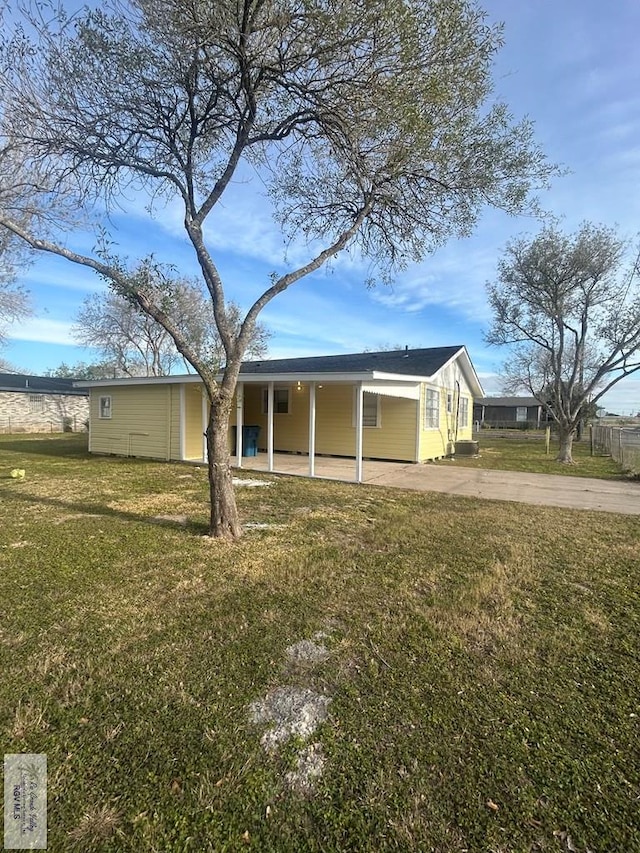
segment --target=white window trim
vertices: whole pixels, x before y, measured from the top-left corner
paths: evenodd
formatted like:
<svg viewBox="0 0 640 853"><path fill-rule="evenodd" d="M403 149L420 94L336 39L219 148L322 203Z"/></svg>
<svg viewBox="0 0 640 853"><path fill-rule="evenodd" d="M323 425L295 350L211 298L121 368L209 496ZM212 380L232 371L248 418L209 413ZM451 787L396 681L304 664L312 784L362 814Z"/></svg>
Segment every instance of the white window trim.
<svg viewBox="0 0 640 853"><path fill-rule="evenodd" d="M375 394L371 392L363 391L363 429L380 429L382 425L381 420L381 395ZM364 423L364 400L365 396L371 396L375 398L376 404L376 424L368 424ZM358 389L354 387L352 418L352 427L356 428L357 424L356 409L357 411L357 395Z"/></svg>
<svg viewBox="0 0 640 853"><path fill-rule="evenodd" d="M99 419L112 419L112 395L100 395L98 402L98 415ZM103 401L109 400L108 407L108 414L104 414Z"/></svg>
<svg viewBox="0 0 640 853"><path fill-rule="evenodd" d="M441 402L440 389L436 387L429 386L425 386L424 393L424 409L422 423L423 430L427 431L430 430L440 430ZM437 425L427 425L426 418L428 409L427 406L427 396L430 391L436 394L438 406L437 407Z"/></svg>
<svg viewBox="0 0 640 853"><path fill-rule="evenodd" d="M516 406L516 423L526 423L528 420L528 406ZM524 411L524 417L518 416Z"/></svg>
<svg viewBox="0 0 640 853"><path fill-rule="evenodd" d="M470 407L469 402L469 398L465 396L461 395L459 399L459 427L465 428L469 426L469 413ZM463 421L463 413L465 416ZM464 410L466 405L466 411Z"/></svg>
<svg viewBox="0 0 640 853"><path fill-rule="evenodd" d="M273 404L274 408L273 415L276 416L291 415L292 409L292 395L290 386L274 386L273 393ZM278 412L276 409L276 395L278 391L287 391L287 412ZM263 385L261 393L261 411L262 415L268 415L268 387Z"/></svg>

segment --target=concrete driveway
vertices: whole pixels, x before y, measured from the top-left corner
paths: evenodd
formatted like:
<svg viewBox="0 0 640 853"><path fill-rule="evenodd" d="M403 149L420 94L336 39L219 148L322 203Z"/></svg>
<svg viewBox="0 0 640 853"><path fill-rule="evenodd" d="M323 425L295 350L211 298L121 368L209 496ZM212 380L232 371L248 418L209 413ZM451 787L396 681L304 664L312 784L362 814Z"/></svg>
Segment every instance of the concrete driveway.
<svg viewBox="0 0 640 853"><path fill-rule="evenodd" d="M371 485L388 486L420 491L438 492L487 499L513 501L537 505L553 506L640 515L640 482L628 481L612 481L571 476L552 475L476 469L457 466L455 462L443 462L422 465L388 462L365 461L363 466L364 482ZM316 475L323 478L347 481L354 481L354 459L316 457ZM307 456L274 453L274 472L308 477L309 463ZM266 454L261 453L256 457L243 459L243 469L265 471L267 467Z"/></svg>
<svg viewBox="0 0 640 853"><path fill-rule="evenodd" d="M408 465L399 470L384 472L367 479L367 483L426 491L433 491L486 499L514 501L531 504L583 509L640 515L640 482L611 481L581 477L486 470L457 467L453 462L430 465Z"/></svg>

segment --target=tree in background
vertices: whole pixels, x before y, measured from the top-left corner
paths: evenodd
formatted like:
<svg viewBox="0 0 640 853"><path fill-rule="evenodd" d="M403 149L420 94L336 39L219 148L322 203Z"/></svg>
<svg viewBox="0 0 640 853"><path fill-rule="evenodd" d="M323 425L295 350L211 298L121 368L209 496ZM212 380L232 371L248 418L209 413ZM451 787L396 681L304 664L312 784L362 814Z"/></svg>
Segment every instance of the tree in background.
<svg viewBox="0 0 640 853"><path fill-rule="evenodd" d="M530 122L515 122L506 107L492 98L492 59L501 42L501 27L486 24L484 12L470 0L345 0L339 3L280 0L191 0L107 0L97 8L80 11L70 19L62 12L40 15L38 5L21 31L15 29L17 11L5 22L15 33L2 43L0 148L17 147L28 193L9 185L0 196L0 226L35 248L96 270L117 294L133 302L167 330L180 354L200 374L210 401L207 435L212 535L234 537L241 533L232 482L227 433L233 398L244 353L254 337L258 313L277 296L348 248L361 256L382 281L453 236L468 235L487 204L514 213L537 210L532 192L557 171L534 144ZM42 230L37 204L64 206L67 217L117 205L126 209L129 190L179 204L186 236L197 260L208 295L208 321L214 324L223 347L225 368L221 379L171 317L171 279L149 256L130 260L117 255L108 233L109 219L102 220L95 253L72 249L73 239ZM268 196L285 240L296 240L297 266L285 263L264 281L246 282L254 289L248 310L237 329L215 258L216 208L234 202L227 192L235 178L252 174ZM28 180L35 168L39 181Z"/></svg>
<svg viewBox="0 0 640 853"><path fill-rule="evenodd" d="M547 227L533 239L521 238L509 243L499 264L497 282L488 287L494 322L487 336L488 343L510 346L510 355L504 367L506 393L529 392L540 402L557 425L560 443L558 461L571 463L573 441L580 422L603 395L622 379L640 370L640 292L638 288L638 258L629 270L628 259L629 243L610 228L585 222L575 234L565 235L555 227Z"/></svg>
<svg viewBox="0 0 640 853"><path fill-rule="evenodd" d="M46 370L44 375L50 377L83 380L92 381L90 380L112 379L118 376L116 365L112 362L104 361L106 362L87 363L81 361L71 365L67 365L64 361L56 368Z"/></svg>
<svg viewBox="0 0 640 853"><path fill-rule="evenodd" d="M0 356L0 373L24 373L24 371L8 361Z"/></svg>
<svg viewBox="0 0 640 853"><path fill-rule="evenodd" d="M0 279L0 346L5 345L8 329L10 324L27 318L32 312L29 296L27 292L22 288L14 285L8 281L4 281Z"/></svg>
<svg viewBox="0 0 640 853"><path fill-rule="evenodd" d="M190 365L178 351L169 332L149 314L142 311L137 303L112 291L87 296L76 318L73 333L78 343L98 349L104 361L114 366L114 376L156 376L169 375L178 365L189 369ZM217 372L224 363L225 354L222 342L208 316L209 305L198 283L182 279L173 283L167 309L174 324L201 360ZM262 358L267 354L269 333L263 325L256 324L246 352L249 357ZM234 336L238 335L242 321L240 307L230 302L227 306L227 317Z"/></svg>

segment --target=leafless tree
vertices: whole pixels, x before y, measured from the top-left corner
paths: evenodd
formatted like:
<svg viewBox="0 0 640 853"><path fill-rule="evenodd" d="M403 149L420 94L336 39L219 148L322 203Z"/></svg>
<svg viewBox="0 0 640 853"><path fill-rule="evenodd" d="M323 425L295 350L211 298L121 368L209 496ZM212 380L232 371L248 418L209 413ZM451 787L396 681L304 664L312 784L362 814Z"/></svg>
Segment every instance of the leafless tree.
<svg viewBox="0 0 640 853"><path fill-rule="evenodd" d="M26 165L41 171L43 191L29 196L29 203L68 198L78 210L97 211L100 205L124 204L126 189L180 202L186 235L194 251L209 298L209 310L225 352L225 365L221 380L171 318L167 300L149 297L151 280L159 294L159 273L149 257L129 262L115 254L108 240L92 255L72 248L73 240L40 233L38 218L20 218L20 204L0 205L0 226L21 237L32 249L49 252L98 271L115 292L131 300L167 330L180 353L201 376L211 402L207 432L212 535L238 537L241 531L232 487L227 428L242 358L253 338L259 312L277 296L348 248L361 253L383 278L455 235L468 235L486 204L515 213L536 208L532 192L555 171L534 143L530 122L515 122L504 104L492 102L492 59L501 42L501 27L489 26L473 0L344 0L338 3L261 0L108 0L98 8L82 11L71 20L62 12L43 12L41 3L30 8L27 32L6 41L0 89L3 93L2 138L18 144ZM284 235L309 253L297 266L284 266L263 282L255 281L255 296L238 330L234 326L218 266L204 229L242 164L260 175Z"/></svg>
<svg viewBox="0 0 640 853"><path fill-rule="evenodd" d="M184 359L177 350L173 339L166 329L148 314L142 311L136 302L125 298L112 290L86 297L76 319L72 334L80 344L98 349L103 360L113 366L114 376L155 376L168 375L180 364L184 365ZM173 282L168 307L173 321L183 337L188 340L200 359L217 371L224 365L225 355L223 346L214 324L210 321L208 301L198 283L180 279ZM261 358L266 355L269 333L262 324L257 323L246 351L250 357ZM234 303L227 304L227 316L234 335L238 334L242 321L240 308Z"/></svg>
<svg viewBox="0 0 640 853"><path fill-rule="evenodd" d="M497 283L489 285L489 297L493 312L493 324L487 336L489 343L510 346L510 356L504 368L505 391L513 393L524 390L538 399L557 425L560 443L558 461L571 463L573 441L581 419L616 383L640 369L640 292L638 288L638 259L629 264L629 243L612 228L585 222L575 234L565 235L555 227L546 227L537 237L516 239L509 244L499 265Z"/></svg>

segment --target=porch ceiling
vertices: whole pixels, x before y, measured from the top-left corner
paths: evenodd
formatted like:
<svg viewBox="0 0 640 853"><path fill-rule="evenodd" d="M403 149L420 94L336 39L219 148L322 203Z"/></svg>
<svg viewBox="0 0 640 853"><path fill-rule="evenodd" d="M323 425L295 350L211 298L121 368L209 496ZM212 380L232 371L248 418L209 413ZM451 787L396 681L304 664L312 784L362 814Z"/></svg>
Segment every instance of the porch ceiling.
<svg viewBox="0 0 640 853"><path fill-rule="evenodd" d="M370 383L363 383L362 387L364 392L384 396L409 399L418 401L420 398L420 385L416 383L387 383L381 384L368 382Z"/></svg>

